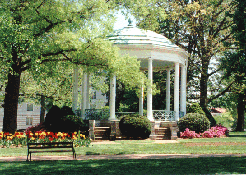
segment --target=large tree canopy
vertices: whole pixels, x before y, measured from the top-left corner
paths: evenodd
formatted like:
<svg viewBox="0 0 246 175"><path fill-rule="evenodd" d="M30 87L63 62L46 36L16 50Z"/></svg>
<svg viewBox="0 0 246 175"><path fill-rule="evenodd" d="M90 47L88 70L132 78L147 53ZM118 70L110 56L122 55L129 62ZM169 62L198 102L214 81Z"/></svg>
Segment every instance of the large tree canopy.
<svg viewBox="0 0 246 175"><path fill-rule="evenodd" d="M1 90L5 87L4 102L4 112L3 131L14 133L17 127L17 110L20 87L21 79L21 75L24 71L28 71L32 74L40 77L36 78L40 84L42 79L46 79L49 75L47 70L52 70L57 62L66 62L80 65L86 71L94 71L100 69L107 69L108 73L113 72L125 82L131 85L138 85L137 79L142 75L132 76L139 71L139 62L135 59L127 57L123 58L118 56L118 52L117 48L113 48L109 42L103 39L112 29L114 23L114 19L112 11L113 3L103 0L51 0L47 1L43 0L28 1L10 0L10 1L0 1L0 54L1 78L6 84L1 84ZM122 76L125 72L126 76ZM123 65L130 65L128 67Z"/></svg>
<svg viewBox="0 0 246 175"><path fill-rule="evenodd" d="M183 48L190 54L188 70L188 80L192 80L196 76L200 79L199 86L200 96L199 94L200 104L214 123L215 122L212 118L207 109L208 99L208 85L209 77L217 71L209 72L209 66L212 58L219 58L219 55L228 48L224 46L224 42L232 38L230 27L233 25L233 20L226 14L234 12L235 6L232 0L187 0L172 0L174 1L158 0L151 1L149 0L139 0L132 3L129 0L125 5L136 17L139 22L138 25L143 28L147 29L151 29L162 34L173 41L174 43Z"/></svg>
<svg viewBox="0 0 246 175"><path fill-rule="evenodd" d="M234 38L235 38L235 42L233 42L229 43L235 47L233 51L225 53L225 57L221 60L221 67L225 69L225 76L229 79L234 79L234 84L233 88L231 88L232 95L235 96L235 100L237 105L238 120L237 122L236 131L244 131L245 106L246 104L246 80L245 76L246 72L245 70L246 64L246 2L242 0L236 0L235 3L237 7L236 11L235 12L232 16L233 16L234 24L236 24L232 26L232 30Z"/></svg>

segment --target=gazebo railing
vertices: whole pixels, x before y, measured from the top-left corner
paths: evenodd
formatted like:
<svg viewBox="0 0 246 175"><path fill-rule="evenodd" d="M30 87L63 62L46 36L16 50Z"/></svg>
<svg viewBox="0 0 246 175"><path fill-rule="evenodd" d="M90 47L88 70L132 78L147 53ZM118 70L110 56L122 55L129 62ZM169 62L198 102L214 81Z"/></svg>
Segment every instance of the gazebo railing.
<svg viewBox="0 0 246 175"><path fill-rule="evenodd" d="M159 121L175 121L175 111L159 110L152 110L153 114L153 116L154 120Z"/></svg>
<svg viewBox="0 0 246 175"><path fill-rule="evenodd" d="M108 120L109 116L110 112L109 114L109 109L85 109L85 120Z"/></svg>
<svg viewBox="0 0 246 175"><path fill-rule="evenodd" d="M185 113L183 111L179 111L179 118L180 118L184 117Z"/></svg>

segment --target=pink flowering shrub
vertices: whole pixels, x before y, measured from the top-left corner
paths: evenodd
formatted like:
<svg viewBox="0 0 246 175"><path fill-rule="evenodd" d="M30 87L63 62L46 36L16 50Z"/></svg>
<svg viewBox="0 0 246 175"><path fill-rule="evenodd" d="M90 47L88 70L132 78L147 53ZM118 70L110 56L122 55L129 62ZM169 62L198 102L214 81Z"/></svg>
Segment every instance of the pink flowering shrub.
<svg viewBox="0 0 246 175"><path fill-rule="evenodd" d="M199 137L206 138L211 138L218 137L218 138L222 136L228 135L229 132L227 128L221 125L216 125L215 127L211 127L209 130L202 132L204 133L200 133L198 134L194 132L196 131L192 131L187 128L186 129L184 132L180 132L180 138L185 138L183 139L188 138L190 139L195 138L201 138Z"/></svg>
<svg viewBox="0 0 246 175"><path fill-rule="evenodd" d="M221 125L216 125L215 127L211 127L211 129L208 129L210 130L204 132L203 134L202 132L202 137L205 138L222 137L220 136L227 135L228 133L228 129L225 127Z"/></svg>
<svg viewBox="0 0 246 175"><path fill-rule="evenodd" d="M196 131L190 131L187 127L186 130L184 132L180 132L180 137L183 138L189 138L190 139L195 138L199 138L200 136L201 135L194 132Z"/></svg>

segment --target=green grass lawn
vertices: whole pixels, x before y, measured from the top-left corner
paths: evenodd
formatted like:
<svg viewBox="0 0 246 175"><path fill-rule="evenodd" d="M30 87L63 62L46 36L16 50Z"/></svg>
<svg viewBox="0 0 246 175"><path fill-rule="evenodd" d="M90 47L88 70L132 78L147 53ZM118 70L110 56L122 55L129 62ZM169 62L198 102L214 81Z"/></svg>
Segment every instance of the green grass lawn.
<svg viewBox="0 0 246 175"><path fill-rule="evenodd" d="M173 159L153 159L143 160L139 159L125 160L86 160L54 161L43 161L21 162L8 162L6 163L0 162L0 174L3 175L19 174L17 175L36 174L36 175L43 174L94 174L92 175L101 174L132 174L136 175L137 174L141 175L146 174L211 174L246 174L246 168L245 164L246 160L246 157L230 157L224 158L222 157L218 158L212 157L210 158L185 158Z"/></svg>
<svg viewBox="0 0 246 175"><path fill-rule="evenodd" d="M94 174L171 174L246 174L246 157L208 157L206 158L180 158L158 159L150 159L146 160L142 159L122 160L89 160L45 161L17 162L0 162L0 174L6 175L13 174ZM151 140L133 140L115 141L116 144L91 144L90 147L81 147L75 148L77 155L91 155L96 154L100 155L111 154L170 154L207 154L214 153L223 154L236 153L234 154L246 153L246 132L240 133L230 133L230 137L224 138L200 139L193 139L179 140L179 143L175 143L159 144L155 143ZM26 156L27 148L23 147L24 148L0 148L0 156ZM32 155L72 155L72 153L41 153ZM223 145L224 144L229 144L234 142L234 145ZM222 143L222 145L216 146L217 143Z"/></svg>
<svg viewBox="0 0 246 175"><path fill-rule="evenodd" d="M161 144L155 143L151 140L130 140L114 141L118 144L92 144L88 147L79 147L75 148L77 155L103 155L110 154L108 155L125 154L241 154L246 153L246 132L240 133L234 133L230 133L230 137L222 138L191 139L187 139L179 140L179 143L171 143ZM27 152L27 147L21 148L0 148L0 156L26 156ZM38 153L33 155L71 155L71 153L65 153ZM215 143L225 143L219 145ZM205 144L204 142L209 143L211 144ZM232 144L225 144L230 142ZM191 143L197 143L193 145Z"/></svg>

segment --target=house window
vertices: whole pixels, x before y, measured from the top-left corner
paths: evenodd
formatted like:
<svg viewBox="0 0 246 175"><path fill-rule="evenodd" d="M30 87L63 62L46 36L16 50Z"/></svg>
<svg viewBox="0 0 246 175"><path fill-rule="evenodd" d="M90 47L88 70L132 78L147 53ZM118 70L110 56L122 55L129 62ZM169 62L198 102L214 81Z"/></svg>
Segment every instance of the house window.
<svg viewBox="0 0 246 175"><path fill-rule="evenodd" d="M92 99L96 99L96 91L94 91L92 95Z"/></svg>
<svg viewBox="0 0 246 175"><path fill-rule="evenodd" d="M33 111L33 104L27 104L27 111Z"/></svg>
<svg viewBox="0 0 246 175"><path fill-rule="evenodd" d="M33 117L26 117L26 125L32 125L33 123Z"/></svg>

